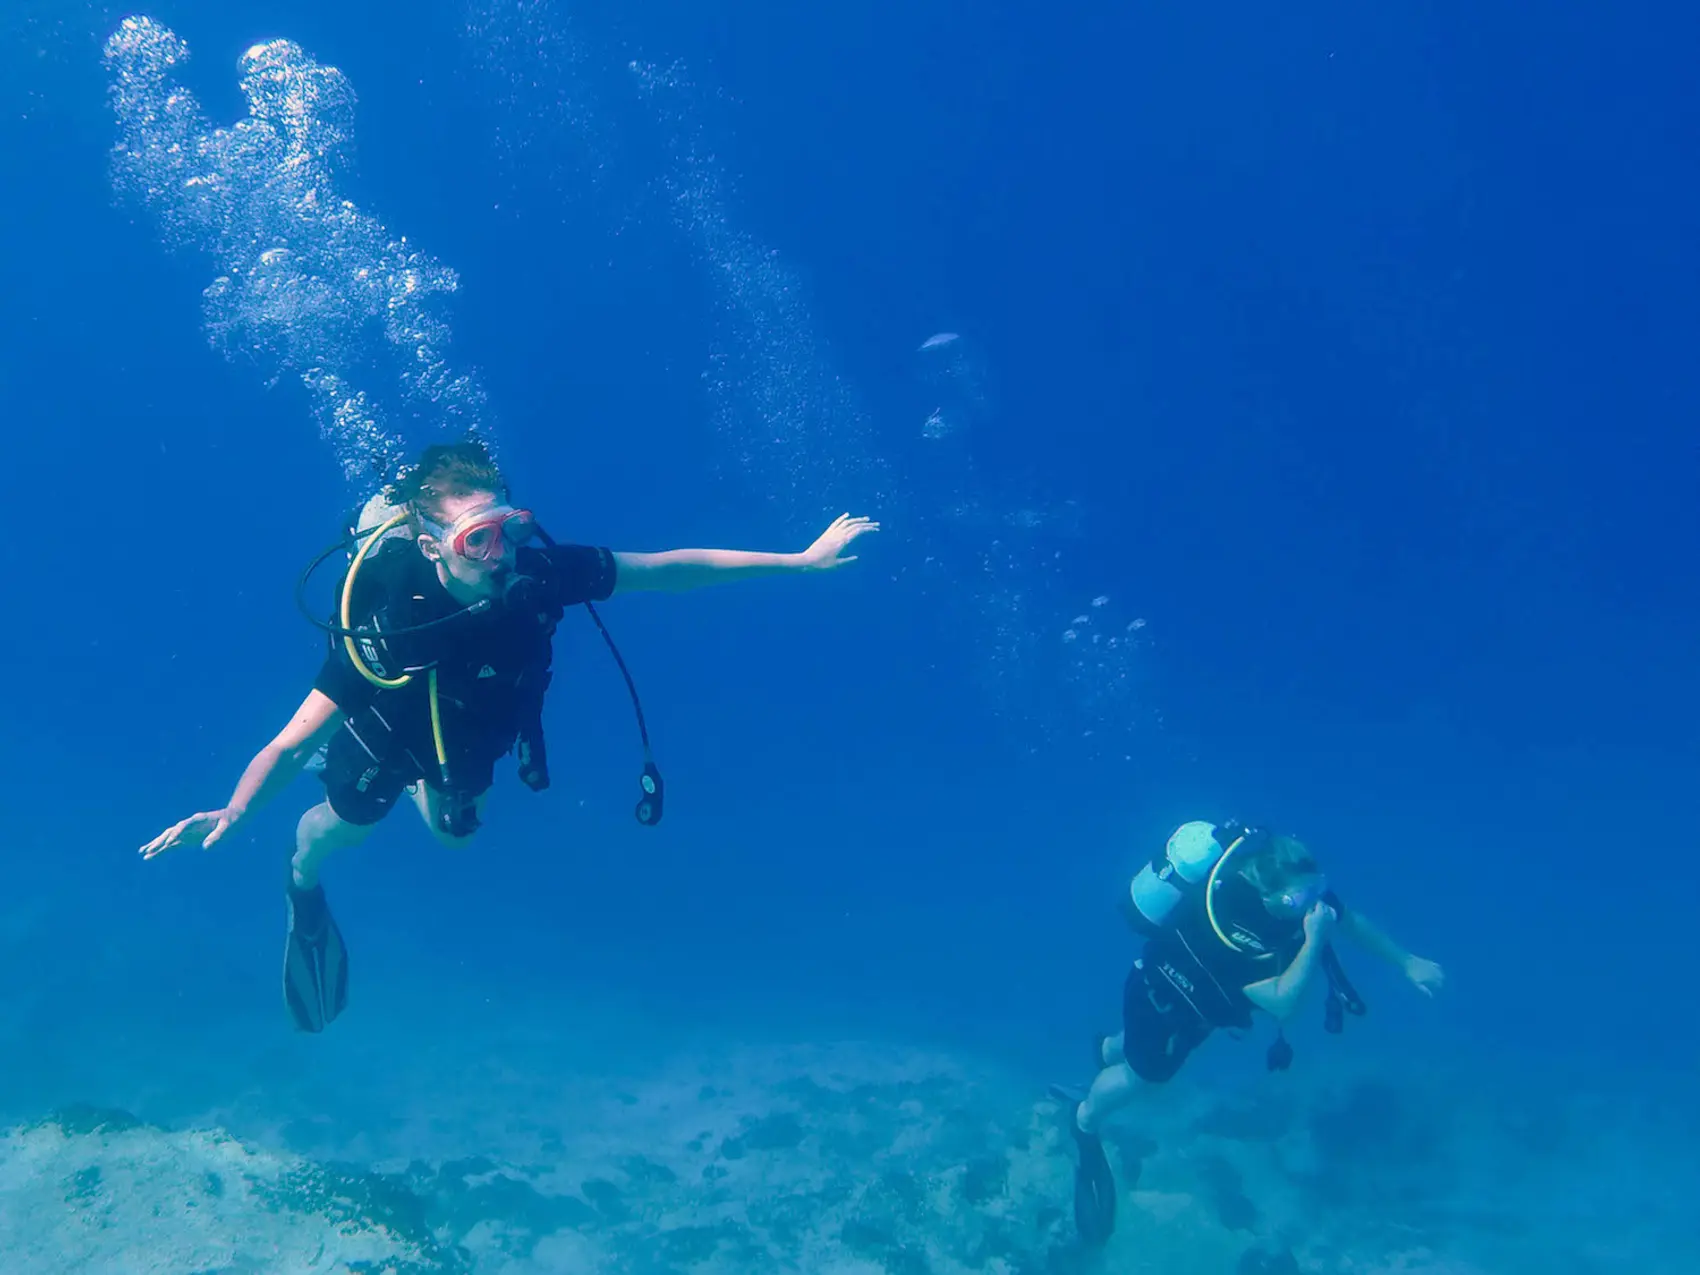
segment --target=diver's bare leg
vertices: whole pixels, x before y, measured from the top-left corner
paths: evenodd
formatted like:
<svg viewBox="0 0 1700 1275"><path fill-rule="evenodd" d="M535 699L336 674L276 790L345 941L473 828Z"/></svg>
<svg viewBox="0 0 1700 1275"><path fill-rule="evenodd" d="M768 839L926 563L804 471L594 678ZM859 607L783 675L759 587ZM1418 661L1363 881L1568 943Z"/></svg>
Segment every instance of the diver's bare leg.
<svg viewBox="0 0 1700 1275"><path fill-rule="evenodd" d="M369 835L374 825L353 824L339 818L326 800L306 811L298 822L296 833L296 851L292 859L292 877L297 888L308 890L316 884L321 866L325 859L337 850L360 843Z"/></svg>
<svg viewBox="0 0 1700 1275"><path fill-rule="evenodd" d="M1076 1123L1083 1133L1098 1134L1104 1120L1131 1101L1140 1089L1140 1079L1125 1061L1104 1067L1094 1080L1085 1100L1076 1109Z"/></svg>

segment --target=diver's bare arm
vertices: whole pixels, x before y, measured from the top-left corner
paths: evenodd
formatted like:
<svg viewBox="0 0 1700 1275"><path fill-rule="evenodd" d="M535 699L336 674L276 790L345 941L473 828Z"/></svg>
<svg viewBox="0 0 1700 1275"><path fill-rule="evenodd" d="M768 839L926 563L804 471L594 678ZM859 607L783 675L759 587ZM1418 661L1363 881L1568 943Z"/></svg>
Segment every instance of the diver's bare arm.
<svg viewBox="0 0 1700 1275"><path fill-rule="evenodd" d="M711 584L800 571L805 569L801 554L713 549L683 549L656 553L616 552L616 591L683 592Z"/></svg>
<svg viewBox="0 0 1700 1275"><path fill-rule="evenodd" d="M806 549L798 554L720 549L680 549L657 553L616 552L615 592L648 591L680 592L712 584L774 575L832 570L856 560L856 555L843 552L857 539L880 528L871 518L841 515Z"/></svg>
<svg viewBox="0 0 1700 1275"><path fill-rule="evenodd" d="M1287 1019L1297 1007L1315 974L1324 942L1318 942L1307 935L1297 955L1281 975L1243 987L1244 993L1253 1004L1269 1013L1279 1021Z"/></svg>
<svg viewBox="0 0 1700 1275"><path fill-rule="evenodd" d="M299 707L289 724L254 757L245 770L224 810L232 824L261 806L296 777L318 748L341 723L341 714L336 704L316 688Z"/></svg>
<svg viewBox="0 0 1700 1275"><path fill-rule="evenodd" d="M1405 970L1413 956L1387 934L1376 926L1355 909L1347 909L1339 920L1337 927L1355 942L1396 969Z"/></svg>
<svg viewBox="0 0 1700 1275"><path fill-rule="evenodd" d="M145 859L152 859L178 846L195 845L211 848L251 811L256 809L294 778L319 746L340 723L341 713L334 701L315 689L297 710L289 724L249 762L225 809L198 812L178 822L146 843L137 852Z"/></svg>

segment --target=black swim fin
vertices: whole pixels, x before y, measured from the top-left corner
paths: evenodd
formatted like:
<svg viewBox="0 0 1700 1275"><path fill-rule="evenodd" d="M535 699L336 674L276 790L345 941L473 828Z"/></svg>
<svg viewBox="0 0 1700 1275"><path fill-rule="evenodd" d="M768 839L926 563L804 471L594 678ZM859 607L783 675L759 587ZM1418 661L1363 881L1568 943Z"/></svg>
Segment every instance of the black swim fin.
<svg viewBox="0 0 1700 1275"><path fill-rule="evenodd" d="M348 983L347 951L319 884L303 890L290 881L287 891L289 922L284 958L283 979L285 1003L299 1031L319 1033L346 1008Z"/></svg>
<svg viewBox="0 0 1700 1275"><path fill-rule="evenodd" d="M1068 1085L1054 1083L1048 1086L1048 1095L1060 1104L1059 1116L1074 1139L1077 1152L1074 1200L1074 1209L1077 1228L1086 1246L1097 1248L1107 1242L1114 1230L1116 1214L1116 1183L1100 1138L1080 1130L1077 1119L1078 1108L1087 1091ZM1099 1050L1101 1059L1102 1041L1100 1037Z"/></svg>
<svg viewBox="0 0 1700 1275"><path fill-rule="evenodd" d="M1078 1155L1075 1179L1074 1211L1077 1228L1084 1244L1094 1248L1103 1246L1113 1233L1116 1219L1116 1186L1113 1174L1101 1141L1097 1135L1083 1132L1076 1125L1074 1132Z"/></svg>

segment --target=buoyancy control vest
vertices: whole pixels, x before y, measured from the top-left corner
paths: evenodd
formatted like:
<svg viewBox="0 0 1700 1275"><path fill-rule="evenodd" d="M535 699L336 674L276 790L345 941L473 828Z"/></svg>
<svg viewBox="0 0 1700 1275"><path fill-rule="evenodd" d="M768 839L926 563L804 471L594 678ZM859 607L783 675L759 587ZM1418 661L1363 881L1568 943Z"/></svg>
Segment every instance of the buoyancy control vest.
<svg viewBox="0 0 1700 1275"><path fill-rule="evenodd" d="M1146 968L1165 977L1209 1026L1234 1030L1250 1028L1252 1008L1243 987L1282 972L1303 943L1303 921L1272 916L1255 889L1228 865L1239 856L1254 854L1269 841L1270 831L1231 821L1219 825L1195 820L1176 829L1162 849L1133 876L1121 907L1131 927L1146 940ZM1351 984L1331 943L1319 957L1328 985L1323 1024L1330 1034L1342 1031L1345 1014L1362 1015L1367 1008ZM1267 1060L1272 1071L1286 1068L1293 1052L1279 1028ZM1332 907L1342 908L1337 896L1328 895Z"/></svg>
<svg viewBox="0 0 1700 1275"><path fill-rule="evenodd" d="M391 503L383 491L349 517L344 539L326 549L304 570L295 590L299 610L326 633L333 650L339 645L360 675L381 689L398 690L425 675L430 726L441 786L452 794L455 784L448 747L442 730L440 664L431 637L497 609L535 615L537 627L526 645L533 654L511 670L511 746L517 751L521 781L538 792L550 784L541 716L544 699L551 680L552 638L565 610L558 588L550 588L552 564L544 551L528 554L526 568L510 577L503 596L423 618L412 604L420 599L380 590L375 609L354 606L361 567L370 557L413 553L404 511ZM644 763L635 817L647 827L660 822L664 808L664 784L653 757L642 707L630 672L595 606L584 603L624 680L631 699L643 749ZM348 561L336 591L338 609L328 623L316 616L305 601L307 584L316 567L341 550ZM457 824L444 830L460 836L478 826L471 802L446 802L444 815ZM556 544L541 527L537 529L547 547Z"/></svg>

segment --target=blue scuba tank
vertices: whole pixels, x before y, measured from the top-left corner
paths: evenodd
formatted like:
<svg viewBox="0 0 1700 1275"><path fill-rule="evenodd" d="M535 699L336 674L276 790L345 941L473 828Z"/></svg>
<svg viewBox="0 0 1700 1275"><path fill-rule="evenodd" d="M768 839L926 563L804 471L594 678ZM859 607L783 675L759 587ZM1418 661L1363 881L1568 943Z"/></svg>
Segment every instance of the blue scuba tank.
<svg viewBox="0 0 1700 1275"><path fill-rule="evenodd" d="M1131 880L1129 892L1132 913L1137 923L1154 931L1163 929L1187 888L1202 888L1210 873L1225 852L1225 848L1216 838L1217 827L1208 821L1191 821L1180 826L1168 839L1163 856L1146 864Z"/></svg>

